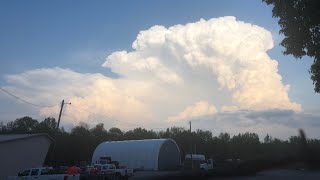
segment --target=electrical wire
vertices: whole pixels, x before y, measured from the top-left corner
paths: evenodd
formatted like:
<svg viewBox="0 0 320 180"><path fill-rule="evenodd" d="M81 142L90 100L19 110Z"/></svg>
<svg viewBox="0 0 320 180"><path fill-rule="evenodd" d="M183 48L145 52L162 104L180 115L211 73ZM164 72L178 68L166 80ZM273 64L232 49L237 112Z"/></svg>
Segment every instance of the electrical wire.
<svg viewBox="0 0 320 180"><path fill-rule="evenodd" d="M60 104L54 105L40 105L29 102L11 93L1 87L0 88L1 90L7 94L25 103L36 107L46 107L51 108L59 105Z"/></svg>
<svg viewBox="0 0 320 180"><path fill-rule="evenodd" d="M84 111L97 116L103 117L109 120L118 121L116 122L124 123L125 126L129 127L128 124L130 124L137 127L142 127L141 125L129 122L126 122L111 118L109 116L89 111L88 109L79 107L72 104L68 104L71 106L79 110ZM44 107L51 108L57 106L59 106L59 104L55 105L41 105L32 103L21 98L6 90L1 87L0 88L1 90L7 94L27 104L37 107ZM152 130L161 129L168 129L166 128L148 128ZM74 119L76 118L69 116L71 115L63 114L64 115L69 117L70 118Z"/></svg>
<svg viewBox="0 0 320 180"><path fill-rule="evenodd" d="M76 120L77 119L67 114L64 114L63 112L62 116L65 116L71 118L72 120Z"/></svg>

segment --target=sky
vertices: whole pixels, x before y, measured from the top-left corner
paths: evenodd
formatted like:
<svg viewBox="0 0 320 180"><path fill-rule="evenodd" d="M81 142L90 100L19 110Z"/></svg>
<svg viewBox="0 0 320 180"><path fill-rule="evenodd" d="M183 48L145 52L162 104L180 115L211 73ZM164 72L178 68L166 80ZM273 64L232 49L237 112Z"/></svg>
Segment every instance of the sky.
<svg viewBox="0 0 320 180"><path fill-rule="evenodd" d="M272 18L272 7L258 0L254 1L181 1L84 1L20 1L0 1L0 87L26 101L43 107L34 106L18 100L2 91L0 92L1 122L8 122L24 116L29 116L41 120L48 116L57 118L62 100L72 103L64 106L61 124L68 129L82 121L92 126L98 123L104 123L106 129L117 127L126 130L141 127L159 131L171 126L188 127L188 122L192 121L193 128L213 131L214 136L224 131L233 134L255 132L262 137L267 134L284 139L297 134L299 128L305 129L308 137L320 139L320 112L320 96L314 92L308 71L313 60L307 56L299 60L282 54L283 48L279 44L284 37L278 33L280 29L276 19Z"/></svg>

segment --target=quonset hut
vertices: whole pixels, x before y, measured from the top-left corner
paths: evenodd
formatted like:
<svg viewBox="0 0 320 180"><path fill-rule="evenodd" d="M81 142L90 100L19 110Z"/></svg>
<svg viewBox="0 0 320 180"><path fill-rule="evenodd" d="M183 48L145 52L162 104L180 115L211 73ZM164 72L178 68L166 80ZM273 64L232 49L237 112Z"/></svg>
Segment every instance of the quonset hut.
<svg viewBox="0 0 320 180"><path fill-rule="evenodd" d="M174 140L170 139L149 139L145 140L140 140L118 141L109 141L102 143L98 145L93 154L92 161L93 164L98 163L101 157L111 157L113 161L118 161L120 165L126 165L128 168L144 170L172 170L177 168L181 164L180 157L180 152L179 148Z"/></svg>

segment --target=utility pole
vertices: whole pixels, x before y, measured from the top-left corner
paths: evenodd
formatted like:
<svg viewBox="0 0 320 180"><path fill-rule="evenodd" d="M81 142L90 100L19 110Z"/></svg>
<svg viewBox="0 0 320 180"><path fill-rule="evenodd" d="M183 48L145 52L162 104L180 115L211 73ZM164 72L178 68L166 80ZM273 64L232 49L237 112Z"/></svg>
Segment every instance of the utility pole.
<svg viewBox="0 0 320 180"><path fill-rule="evenodd" d="M190 151L191 155L190 153L191 159L191 165L193 171L193 153L192 148L193 150L192 145L192 136L191 125L191 121L189 121L190 129L190 149L191 153Z"/></svg>
<svg viewBox="0 0 320 180"><path fill-rule="evenodd" d="M65 104L72 104L70 103L64 103L64 100L62 100L60 111L58 120L57 129L59 129L59 126L62 113L64 105Z"/></svg>

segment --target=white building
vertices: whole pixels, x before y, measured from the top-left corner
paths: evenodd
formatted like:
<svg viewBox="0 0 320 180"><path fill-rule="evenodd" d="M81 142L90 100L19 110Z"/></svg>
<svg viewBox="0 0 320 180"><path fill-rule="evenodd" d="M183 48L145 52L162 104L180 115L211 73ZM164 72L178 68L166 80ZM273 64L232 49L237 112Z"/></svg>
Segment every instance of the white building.
<svg viewBox="0 0 320 180"><path fill-rule="evenodd" d="M0 135L0 180L3 180L7 178L7 176L12 176L16 175L21 171L25 169L35 167L39 167L43 166L46 156L50 146L54 141L51 137L46 134L13 134L9 135Z"/></svg>
<svg viewBox="0 0 320 180"><path fill-rule="evenodd" d="M147 140L141 140L119 141L109 141L102 143L98 145L94 152L92 159L92 163L94 164L99 162L100 157L111 157L113 161L118 161L120 165L126 165L128 168L146 170L168 170L175 169L181 164L180 157L180 152L179 148L174 140L170 139L149 139Z"/></svg>

